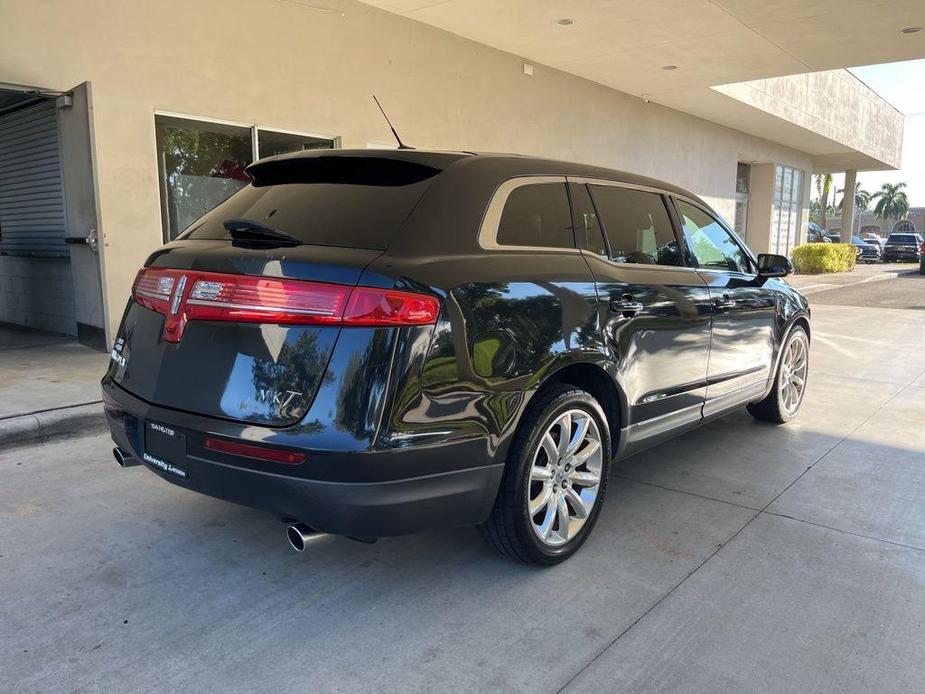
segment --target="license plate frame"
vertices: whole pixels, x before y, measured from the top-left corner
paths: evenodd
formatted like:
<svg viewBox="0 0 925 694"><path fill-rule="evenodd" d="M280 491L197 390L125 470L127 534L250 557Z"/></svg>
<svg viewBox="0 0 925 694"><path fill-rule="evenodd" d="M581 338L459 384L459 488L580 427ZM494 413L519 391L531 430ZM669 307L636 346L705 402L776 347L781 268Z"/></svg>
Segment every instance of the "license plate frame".
<svg viewBox="0 0 925 694"><path fill-rule="evenodd" d="M154 421L145 421L144 430L144 447L143 460L150 465L162 471L182 479L188 479L188 472L177 464L186 459L186 435L174 428Z"/></svg>

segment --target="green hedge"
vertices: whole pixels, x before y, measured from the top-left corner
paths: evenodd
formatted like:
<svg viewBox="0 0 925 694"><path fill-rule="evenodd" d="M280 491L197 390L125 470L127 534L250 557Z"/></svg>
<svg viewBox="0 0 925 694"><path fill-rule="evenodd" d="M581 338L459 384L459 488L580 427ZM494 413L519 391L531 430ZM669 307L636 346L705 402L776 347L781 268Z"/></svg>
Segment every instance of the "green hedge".
<svg viewBox="0 0 925 694"><path fill-rule="evenodd" d="M831 273L851 271L855 265L858 250L851 244L837 243L807 243L794 248L792 255L793 264L796 271L803 273Z"/></svg>

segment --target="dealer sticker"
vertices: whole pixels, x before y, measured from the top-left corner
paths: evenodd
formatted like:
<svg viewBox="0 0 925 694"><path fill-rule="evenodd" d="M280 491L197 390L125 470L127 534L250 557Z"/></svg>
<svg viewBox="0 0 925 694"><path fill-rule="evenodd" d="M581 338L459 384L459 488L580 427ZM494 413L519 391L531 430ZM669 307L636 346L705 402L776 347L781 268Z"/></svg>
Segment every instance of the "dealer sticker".
<svg viewBox="0 0 925 694"><path fill-rule="evenodd" d="M153 456L144 451L143 456L144 461L157 468L163 471L181 478L186 479L187 475L186 471L167 462Z"/></svg>

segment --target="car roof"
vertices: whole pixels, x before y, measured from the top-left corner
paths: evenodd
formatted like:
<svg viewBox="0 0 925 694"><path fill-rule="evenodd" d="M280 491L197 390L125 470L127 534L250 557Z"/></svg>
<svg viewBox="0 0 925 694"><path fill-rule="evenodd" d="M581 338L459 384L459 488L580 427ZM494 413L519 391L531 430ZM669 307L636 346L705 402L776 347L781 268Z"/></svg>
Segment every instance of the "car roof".
<svg viewBox="0 0 925 694"><path fill-rule="evenodd" d="M697 195L680 187L664 181L610 168L518 154L481 152L402 149L387 150L371 149L326 149L297 152L270 157L250 165L255 168L266 162L296 159L326 157L347 157L389 159L415 163L443 171L454 169L464 170L466 175L481 178L493 178L500 182L512 177L527 175L559 175L602 179L656 188L702 202Z"/></svg>

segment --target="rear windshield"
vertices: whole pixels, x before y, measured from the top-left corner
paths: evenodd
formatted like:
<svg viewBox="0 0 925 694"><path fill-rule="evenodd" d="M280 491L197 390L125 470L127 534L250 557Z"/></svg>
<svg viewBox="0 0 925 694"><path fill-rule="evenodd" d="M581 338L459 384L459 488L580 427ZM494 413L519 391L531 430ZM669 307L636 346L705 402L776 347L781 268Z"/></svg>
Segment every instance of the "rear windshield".
<svg viewBox="0 0 925 694"><path fill-rule="evenodd" d="M350 157L336 156L259 162L247 170L254 181L192 224L180 237L186 239L231 239L222 222L233 219L247 219L295 237L306 244L384 250L418 202L433 177L440 173L439 169L412 162L368 157Z"/></svg>
<svg viewBox="0 0 925 694"><path fill-rule="evenodd" d="M916 236L912 234L891 234L888 238L888 242L895 243L907 243L912 244L916 242Z"/></svg>

